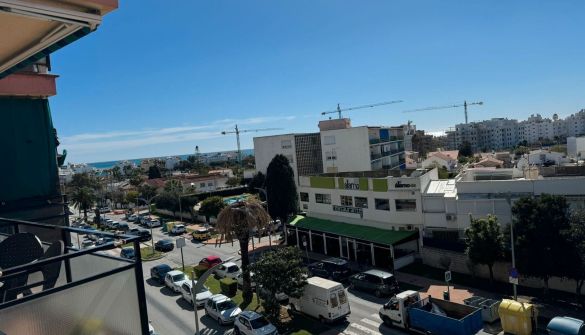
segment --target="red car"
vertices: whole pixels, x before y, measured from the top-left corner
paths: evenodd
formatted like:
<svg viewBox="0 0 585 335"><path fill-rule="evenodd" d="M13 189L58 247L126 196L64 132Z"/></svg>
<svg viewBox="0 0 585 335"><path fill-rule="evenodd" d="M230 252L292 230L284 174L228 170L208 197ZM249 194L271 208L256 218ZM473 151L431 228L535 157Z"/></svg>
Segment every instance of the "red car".
<svg viewBox="0 0 585 335"><path fill-rule="evenodd" d="M222 260L217 256L208 256L199 261L199 265L208 269L218 264L222 263Z"/></svg>

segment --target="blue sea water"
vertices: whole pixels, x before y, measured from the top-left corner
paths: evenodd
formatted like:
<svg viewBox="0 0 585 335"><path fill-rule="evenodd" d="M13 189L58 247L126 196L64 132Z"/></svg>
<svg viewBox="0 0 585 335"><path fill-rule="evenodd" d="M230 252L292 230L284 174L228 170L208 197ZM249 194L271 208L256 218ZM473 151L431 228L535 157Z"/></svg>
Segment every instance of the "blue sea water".
<svg viewBox="0 0 585 335"><path fill-rule="evenodd" d="M121 160L111 161L99 162L87 163L88 165L93 167L97 169L109 169L116 165L118 162L125 161L133 162L134 164L139 165L143 159L160 158L168 157L166 156L162 157L155 157L147 158L133 159ZM242 149L242 156L244 157L250 155L254 155L254 149ZM209 152L211 153L203 153L200 155L207 156L211 156L226 152ZM177 156L184 160L193 154L187 154L185 155L171 155L173 156ZM232 151L225 151L230 152Z"/></svg>

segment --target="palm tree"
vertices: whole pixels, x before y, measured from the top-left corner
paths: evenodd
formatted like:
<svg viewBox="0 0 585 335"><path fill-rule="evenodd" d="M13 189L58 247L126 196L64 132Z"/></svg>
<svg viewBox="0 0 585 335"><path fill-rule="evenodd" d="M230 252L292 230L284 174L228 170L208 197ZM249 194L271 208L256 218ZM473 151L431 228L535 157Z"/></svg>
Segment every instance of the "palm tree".
<svg viewBox="0 0 585 335"><path fill-rule="evenodd" d="M91 188L87 187L82 187L76 189L72 195L71 200L73 204L79 211L84 210L84 221L88 222L87 221L87 212L92 206L95 200L95 196L94 192Z"/></svg>
<svg viewBox="0 0 585 335"><path fill-rule="evenodd" d="M251 279L249 269L249 264L248 247L250 236L250 231L255 228L259 230L267 226L270 220L268 213L263 208L260 203L253 201L244 201L235 203L226 207L219 213L216 225L222 240L225 236L225 241L233 241L234 238L238 240L240 247L241 258L243 273L243 303L247 304L251 302L252 298Z"/></svg>

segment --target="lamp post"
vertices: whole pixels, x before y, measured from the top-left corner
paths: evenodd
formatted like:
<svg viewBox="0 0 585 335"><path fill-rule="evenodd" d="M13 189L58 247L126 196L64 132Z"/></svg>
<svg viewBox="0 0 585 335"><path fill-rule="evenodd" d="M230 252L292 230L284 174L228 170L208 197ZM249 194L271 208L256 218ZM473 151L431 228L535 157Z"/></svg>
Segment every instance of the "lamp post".
<svg viewBox="0 0 585 335"><path fill-rule="evenodd" d="M305 247L307 262L309 262L308 250L307 245L307 240L305 235L303 235L302 242L303 246Z"/></svg>
<svg viewBox="0 0 585 335"><path fill-rule="evenodd" d="M268 194L266 190L267 189L255 187L255 189L263 193L265 197L267 206L268 209ZM272 248L271 238L272 232L272 219L269 223L269 248Z"/></svg>
<svg viewBox="0 0 585 335"><path fill-rule="evenodd" d="M159 196L160 195L156 195L148 199L141 198L137 198L137 200L141 200L147 203L148 208L148 212L149 218L150 220L151 214L151 201L155 198ZM152 253L153 255L155 251L154 246L154 242L153 227L152 223L149 224L150 228L151 236L151 241Z"/></svg>
<svg viewBox="0 0 585 335"><path fill-rule="evenodd" d="M514 235L514 222L513 218L511 218L510 225L510 230L511 248L512 266L512 270L517 277L517 273L515 261L515 256ZM513 284L513 288L514 300L518 301L517 300L517 282L518 278L514 279L516 280ZM511 195L509 191L506 195L506 200L508 204L510 207L510 212L512 208L511 201Z"/></svg>

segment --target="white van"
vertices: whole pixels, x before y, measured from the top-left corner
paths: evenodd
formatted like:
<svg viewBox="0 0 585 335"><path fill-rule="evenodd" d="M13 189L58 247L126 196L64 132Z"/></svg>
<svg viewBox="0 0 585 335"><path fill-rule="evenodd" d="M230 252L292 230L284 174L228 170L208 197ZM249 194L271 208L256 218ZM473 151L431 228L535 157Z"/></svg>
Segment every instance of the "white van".
<svg viewBox="0 0 585 335"><path fill-rule="evenodd" d="M333 322L344 318L350 314L350 307L346 291L341 283L318 277L312 277L307 280L308 282L304 289L302 297L298 299L289 297L290 306L293 311L298 311L313 317L317 318L322 322Z"/></svg>

